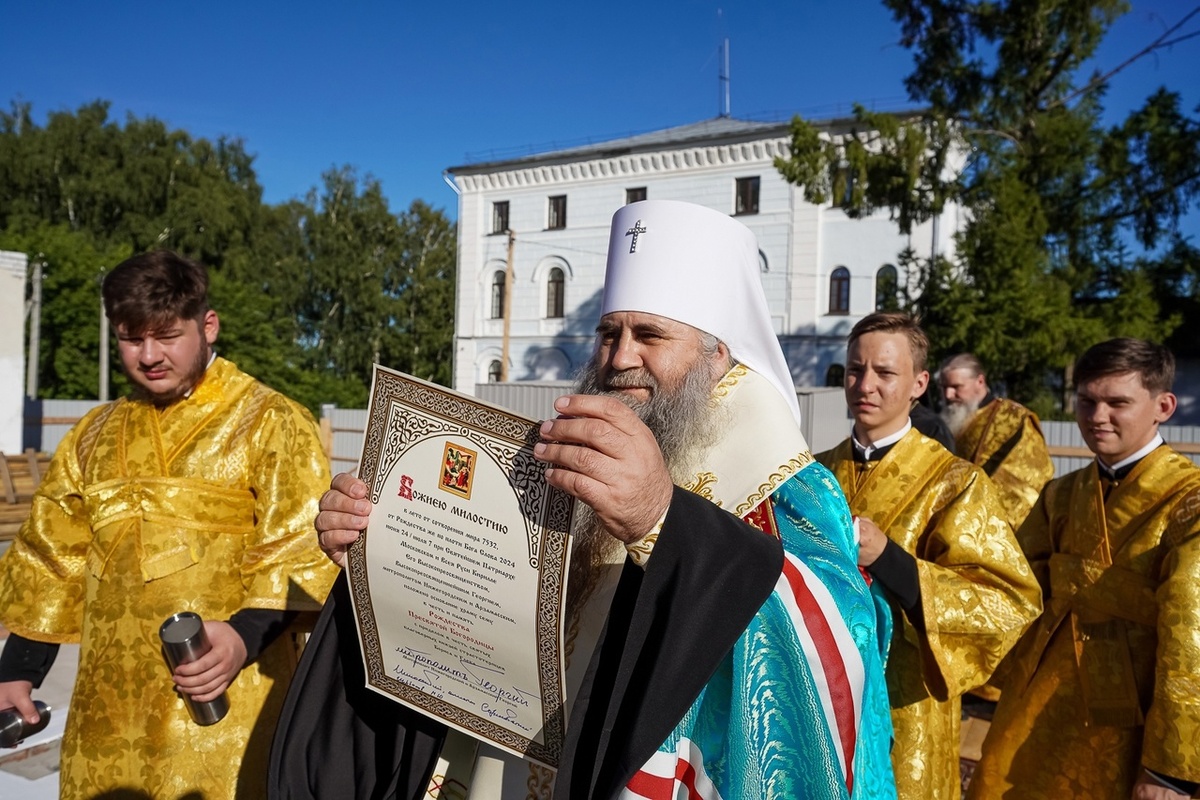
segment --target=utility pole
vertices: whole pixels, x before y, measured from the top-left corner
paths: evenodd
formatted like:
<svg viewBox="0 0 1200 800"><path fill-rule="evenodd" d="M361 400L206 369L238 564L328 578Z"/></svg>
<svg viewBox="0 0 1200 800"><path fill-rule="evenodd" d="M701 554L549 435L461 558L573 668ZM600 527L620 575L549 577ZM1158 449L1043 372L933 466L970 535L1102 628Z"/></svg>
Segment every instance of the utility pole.
<svg viewBox="0 0 1200 800"><path fill-rule="evenodd" d="M99 346L99 400L106 403L109 399L109 326L102 297L101 296L100 313Z"/></svg>
<svg viewBox="0 0 1200 800"><path fill-rule="evenodd" d="M26 396L30 399L36 399L38 394L38 369L40 357L40 316L42 300L42 285L44 261L41 253L35 257L33 264L31 298L28 305L27 315L29 320L29 342L27 359Z"/></svg>
<svg viewBox="0 0 1200 800"><path fill-rule="evenodd" d="M507 253L503 299L503 325L500 381L507 382L509 378L508 373L510 342L511 304L513 277L513 257L515 241L515 234L510 227L506 232L507 236Z"/></svg>

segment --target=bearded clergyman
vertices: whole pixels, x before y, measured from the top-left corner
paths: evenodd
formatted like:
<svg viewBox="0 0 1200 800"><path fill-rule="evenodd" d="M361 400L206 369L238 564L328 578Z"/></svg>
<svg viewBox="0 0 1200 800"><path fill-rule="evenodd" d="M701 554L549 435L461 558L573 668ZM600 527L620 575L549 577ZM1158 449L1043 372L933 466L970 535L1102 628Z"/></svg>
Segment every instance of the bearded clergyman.
<svg viewBox="0 0 1200 800"><path fill-rule="evenodd" d="M576 497L586 511L574 534L583 544L570 581L596 573L614 549L623 563L597 646L575 649L575 658L591 660L570 713L566 741L553 792L555 798L887 798L895 795L888 754L892 740L880 654L891 623L856 565L857 547L845 499L829 471L814 461L801 432L795 389L770 319L759 276L758 242L746 227L713 209L673 201L645 201L625 206L614 215L595 355L577 393L556 400L558 417L543 423L534 455L547 464L546 481ZM400 797L419 797L425 788L421 762L400 748L400 758L381 765L357 748L354 701L329 705L330 687L306 678L303 662L276 740L272 797L367 797L400 774ZM341 474L323 499L317 525L322 548L339 562L371 513L362 482ZM471 797L548 797L528 784L515 786L506 779L471 787ZM347 724L333 731L307 719L323 709ZM596 607L596 592L584 593L569 614ZM305 661L332 648L315 637Z"/></svg>
<svg viewBox="0 0 1200 800"><path fill-rule="evenodd" d="M944 403L942 415L955 437L956 454L982 468L996 485L1008 520L1014 530L1020 527L1047 482L1053 477L1054 469L1037 415L1029 409L1013 400L996 396L989 387L981 362L972 353L959 353L943 362L939 371L939 382Z"/></svg>

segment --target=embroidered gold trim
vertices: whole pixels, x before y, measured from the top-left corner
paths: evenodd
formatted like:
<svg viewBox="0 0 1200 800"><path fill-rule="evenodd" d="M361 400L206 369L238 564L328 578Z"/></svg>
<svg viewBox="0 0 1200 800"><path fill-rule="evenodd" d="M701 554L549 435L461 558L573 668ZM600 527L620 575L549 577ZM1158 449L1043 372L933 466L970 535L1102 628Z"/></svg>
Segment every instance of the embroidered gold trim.
<svg viewBox="0 0 1200 800"><path fill-rule="evenodd" d="M720 508L721 502L714 499L712 487L717 481L717 477L713 472L699 472L687 485L682 487L688 491L714 503Z"/></svg>
<svg viewBox="0 0 1200 800"><path fill-rule="evenodd" d="M772 493L776 489L797 473L815 461L810 450L805 450L792 459L777 468L758 488L754 494L740 504L733 513L740 518L753 509Z"/></svg>
<svg viewBox="0 0 1200 800"><path fill-rule="evenodd" d="M735 386L750 372L743 364L735 364L723 377L716 386L713 391L713 397L723 399L727 397Z"/></svg>
<svg viewBox="0 0 1200 800"><path fill-rule="evenodd" d="M636 542L625 545L627 552L636 565L644 569L649 559L662 527L662 521L656 525L654 529L644 537Z"/></svg>

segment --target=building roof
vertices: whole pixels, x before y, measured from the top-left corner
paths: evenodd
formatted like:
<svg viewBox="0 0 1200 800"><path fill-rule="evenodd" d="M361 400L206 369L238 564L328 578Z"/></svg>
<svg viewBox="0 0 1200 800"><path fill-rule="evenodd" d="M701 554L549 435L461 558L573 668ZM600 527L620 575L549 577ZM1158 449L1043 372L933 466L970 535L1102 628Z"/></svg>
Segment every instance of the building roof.
<svg viewBox="0 0 1200 800"><path fill-rule="evenodd" d="M446 172L461 175L484 173L504 169L569 162L591 157L610 157L701 143L710 144L727 144L789 135L791 121L775 122L762 122L721 117L611 140L506 159L484 161L448 168Z"/></svg>

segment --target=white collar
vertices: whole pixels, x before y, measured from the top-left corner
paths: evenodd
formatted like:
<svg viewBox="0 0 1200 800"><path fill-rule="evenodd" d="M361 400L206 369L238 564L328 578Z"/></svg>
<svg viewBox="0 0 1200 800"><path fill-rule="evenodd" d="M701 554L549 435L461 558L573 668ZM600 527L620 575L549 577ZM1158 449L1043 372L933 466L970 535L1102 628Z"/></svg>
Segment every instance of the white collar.
<svg viewBox="0 0 1200 800"><path fill-rule="evenodd" d="M1097 460L1102 468L1114 473L1126 466L1135 463L1146 456L1152 451L1165 442L1160 433L1156 433L1155 437L1143 447L1133 454L1126 458L1110 466L1097 456Z"/></svg>
<svg viewBox="0 0 1200 800"><path fill-rule="evenodd" d="M911 418L907 418L904 426L898 431L887 436L883 437L869 445L863 445L855 438L853 426L851 433L851 442L855 449L861 453L864 458L869 459L870 455L874 452L897 442L912 429Z"/></svg>

